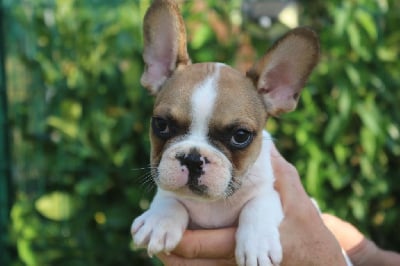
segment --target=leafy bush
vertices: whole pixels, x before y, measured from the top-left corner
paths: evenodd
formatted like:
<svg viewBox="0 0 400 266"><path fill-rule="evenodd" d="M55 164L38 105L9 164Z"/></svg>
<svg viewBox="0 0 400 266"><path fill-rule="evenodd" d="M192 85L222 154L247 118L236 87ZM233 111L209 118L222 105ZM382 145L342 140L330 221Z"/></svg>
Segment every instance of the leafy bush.
<svg viewBox="0 0 400 266"><path fill-rule="evenodd" d="M89 0L45 1L19 0L8 3L8 68L10 111L14 142L14 170L17 187L17 198L12 211L12 239L16 244L19 256L14 264L43 265L113 265L118 264L153 265L155 261L148 260L143 251L131 251L129 228L132 219L145 209L154 190L148 175L149 141L147 135L152 100L138 83L142 69L141 19L150 1L101 1ZM400 237L392 234L399 222L400 212L398 207L400 184L396 181L400 173L399 108L400 92L395 90L400 84L398 61L400 34L397 30L399 3L393 0L381 1L303 1L301 24L311 25L320 34L322 50L321 62L304 92L297 111L267 123L282 152L299 169L307 191L318 200L323 210L332 212L354 223L383 247L395 249L400 246ZM189 48L193 61L222 61L245 69L254 58L264 52L274 38L286 29L281 25L270 30L261 30L250 22L241 20L239 1L211 1L190 1L182 5L190 39Z"/></svg>
<svg viewBox="0 0 400 266"><path fill-rule="evenodd" d="M400 116L398 102L400 98L400 79L396 72L400 69L398 44L400 35L396 30L398 19L393 10L400 7L397 1L346 1L321 2L310 9L303 10L308 16L308 20L320 34L322 49L321 61L317 70L302 97L302 105L281 124L279 136L285 134L284 141L290 144L285 147L286 154L294 162L304 178L304 183L308 192L319 200L323 209L328 210L354 223L377 242L380 246L399 250L400 239L392 234L399 223L400 211L398 207L400 184L396 181L400 175L400 137L399 132Z"/></svg>
<svg viewBox="0 0 400 266"><path fill-rule="evenodd" d="M142 256L131 251L129 228L131 220L142 211L138 203L146 194L139 177L145 172L134 170L148 165L148 150L147 123L151 105L150 97L140 87L138 80L142 67L141 50L141 18L147 3L135 1L121 1L116 7L104 1L93 9L95 3L78 1L30 1L23 4L15 4L13 9L15 34L12 41L22 46L13 47L13 59L23 66L27 80L24 88L18 87L18 81L10 79L10 94L14 124L16 176L20 181L18 185L18 199L12 211L13 227L21 260L28 265L89 265L100 264L107 265L124 264L128 261L145 264Z"/></svg>

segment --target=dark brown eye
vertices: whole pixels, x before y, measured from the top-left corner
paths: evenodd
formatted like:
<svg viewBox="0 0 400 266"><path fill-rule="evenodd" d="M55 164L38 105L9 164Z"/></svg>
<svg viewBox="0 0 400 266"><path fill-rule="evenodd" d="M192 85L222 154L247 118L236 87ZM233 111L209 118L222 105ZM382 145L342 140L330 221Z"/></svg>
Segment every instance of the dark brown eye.
<svg viewBox="0 0 400 266"><path fill-rule="evenodd" d="M230 140L230 145L234 148L238 149L242 149L246 147L252 142L253 138L253 133L247 130L243 129L239 129L235 131Z"/></svg>
<svg viewBox="0 0 400 266"><path fill-rule="evenodd" d="M153 117L152 120L152 129L155 135L161 138L162 139L166 139L170 138L172 134L169 120L163 118L157 117Z"/></svg>

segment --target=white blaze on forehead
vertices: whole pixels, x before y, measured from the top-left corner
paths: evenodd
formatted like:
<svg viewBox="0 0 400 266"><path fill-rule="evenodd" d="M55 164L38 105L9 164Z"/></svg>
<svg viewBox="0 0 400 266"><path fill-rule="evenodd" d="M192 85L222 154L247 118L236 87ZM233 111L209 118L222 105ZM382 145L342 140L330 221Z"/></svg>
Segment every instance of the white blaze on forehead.
<svg viewBox="0 0 400 266"><path fill-rule="evenodd" d="M204 81L199 84L195 90L192 96L192 122L189 134L190 138L205 139L208 133L208 123L213 112L216 99L218 94L217 89L217 85L219 77L219 69L222 64L215 64L214 73L206 77Z"/></svg>

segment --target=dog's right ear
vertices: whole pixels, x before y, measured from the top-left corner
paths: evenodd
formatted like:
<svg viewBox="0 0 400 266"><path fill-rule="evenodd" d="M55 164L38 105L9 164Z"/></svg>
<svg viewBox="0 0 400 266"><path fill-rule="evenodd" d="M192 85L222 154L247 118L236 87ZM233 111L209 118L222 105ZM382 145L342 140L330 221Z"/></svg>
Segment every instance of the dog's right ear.
<svg viewBox="0 0 400 266"><path fill-rule="evenodd" d="M274 116L291 111L296 107L300 94L307 79L318 62L319 56L319 41L316 33L309 29L304 27L300 27L292 30L276 42L274 46L257 62L253 66L246 74L252 80L263 100L269 114Z"/></svg>
<svg viewBox="0 0 400 266"><path fill-rule="evenodd" d="M172 74L177 69L191 63L187 50L186 39L186 33L184 23L177 4L172 0L155 0L148 10L144 18L143 30L144 40L144 48L143 57L145 64L145 69L141 78L141 84L149 90L153 94L157 94L163 84Z"/></svg>

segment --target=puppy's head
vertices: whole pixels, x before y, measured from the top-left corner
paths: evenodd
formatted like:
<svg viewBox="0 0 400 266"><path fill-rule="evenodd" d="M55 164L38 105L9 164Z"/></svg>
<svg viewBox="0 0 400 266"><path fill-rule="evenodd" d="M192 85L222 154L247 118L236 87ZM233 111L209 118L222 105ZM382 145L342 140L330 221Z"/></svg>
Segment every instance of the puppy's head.
<svg viewBox="0 0 400 266"><path fill-rule="evenodd" d="M260 151L262 140L262 131L268 116L290 111L295 108L301 90L307 78L318 61L319 49L317 37L311 30L304 28L294 29L281 38L245 75L222 63L209 63L191 64L186 47L186 36L183 20L175 3L168 0L156 0L148 10L144 22L144 51L143 56L146 66L141 81L143 86L156 96L150 132L152 146L151 153L151 162L154 169L153 175L156 183L162 189L171 191L181 196L207 200L214 200L228 197L239 189L246 172L256 159Z"/></svg>

